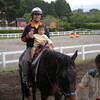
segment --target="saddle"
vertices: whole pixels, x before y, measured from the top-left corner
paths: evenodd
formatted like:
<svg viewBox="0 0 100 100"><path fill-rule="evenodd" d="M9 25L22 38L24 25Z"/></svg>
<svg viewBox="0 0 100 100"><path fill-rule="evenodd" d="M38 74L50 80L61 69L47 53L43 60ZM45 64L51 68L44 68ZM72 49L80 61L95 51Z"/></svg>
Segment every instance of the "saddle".
<svg viewBox="0 0 100 100"><path fill-rule="evenodd" d="M50 50L49 46L40 46L40 47L36 49L35 54L32 60L33 62L36 58L40 53L43 49L45 49Z"/></svg>

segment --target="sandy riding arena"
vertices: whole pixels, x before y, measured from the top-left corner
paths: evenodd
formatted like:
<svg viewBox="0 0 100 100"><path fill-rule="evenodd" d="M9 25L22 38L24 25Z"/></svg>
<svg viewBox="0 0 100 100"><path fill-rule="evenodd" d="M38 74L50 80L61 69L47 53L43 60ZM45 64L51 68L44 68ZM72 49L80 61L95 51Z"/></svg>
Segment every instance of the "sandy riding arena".
<svg viewBox="0 0 100 100"><path fill-rule="evenodd" d="M14 72L4 72L0 73L0 100L21 100L21 95L20 84L20 80L18 71ZM80 37L78 38L71 38L68 36L59 36L51 37L51 40L54 42L55 46L55 47L70 46L78 45L93 44L99 44L100 42L100 35L80 35ZM24 50L25 48L25 43L21 42L21 40L19 39L1 39L0 42L0 52L17 51ZM77 75L77 84L78 84L85 73L90 69L95 68L95 66L94 61L88 61L90 62L76 63L78 77ZM80 99L81 100L88 100L87 97L87 90L86 90L79 95ZM20 55L21 54L13 56L8 56L8 59L13 59L17 58L18 59ZM15 65L15 63L13 64L7 64L7 68L14 66L14 67L18 67L18 66L17 62ZM98 54L97 53L89 55L89 57L92 56L93 58ZM38 91L37 96L38 99L36 100L40 100L40 96ZM50 97L49 100L54 100L54 98ZM2 65L0 65L1 70L2 69ZM75 50L77 49L73 50L73 52L77 51ZM91 48L89 49L93 49L95 48ZM32 100L31 98L28 100ZM0 59L1 61L1 57ZM69 53L69 50L68 51Z"/></svg>

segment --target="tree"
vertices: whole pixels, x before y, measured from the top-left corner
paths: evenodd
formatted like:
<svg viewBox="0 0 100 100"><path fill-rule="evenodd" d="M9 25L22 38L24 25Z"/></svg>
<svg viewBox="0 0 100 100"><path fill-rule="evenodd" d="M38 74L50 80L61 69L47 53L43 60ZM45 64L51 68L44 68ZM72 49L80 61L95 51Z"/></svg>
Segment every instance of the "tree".
<svg viewBox="0 0 100 100"><path fill-rule="evenodd" d="M4 0L0 0L0 11L4 6Z"/></svg>
<svg viewBox="0 0 100 100"><path fill-rule="evenodd" d="M6 0L3 0L2 4L3 2L3 7L0 9L6 13L6 17L8 21L12 21L13 20L18 16L18 12L20 8L20 0L8 0L10 1Z"/></svg>
<svg viewBox="0 0 100 100"><path fill-rule="evenodd" d="M66 16L70 16L71 14L71 10L69 4L64 0L56 0L55 3L55 10L58 18L59 17Z"/></svg>
<svg viewBox="0 0 100 100"><path fill-rule="evenodd" d="M88 11L93 14L97 14L100 13L100 11L97 9L92 9Z"/></svg>
<svg viewBox="0 0 100 100"><path fill-rule="evenodd" d="M57 15L55 9L55 2L52 1L49 5L49 10L48 14L53 16L56 17Z"/></svg>
<svg viewBox="0 0 100 100"><path fill-rule="evenodd" d="M83 10L84 9L79 9L79 8L75 10L73 10L73 13L82 13L80 14L84 13Z"/></svg>

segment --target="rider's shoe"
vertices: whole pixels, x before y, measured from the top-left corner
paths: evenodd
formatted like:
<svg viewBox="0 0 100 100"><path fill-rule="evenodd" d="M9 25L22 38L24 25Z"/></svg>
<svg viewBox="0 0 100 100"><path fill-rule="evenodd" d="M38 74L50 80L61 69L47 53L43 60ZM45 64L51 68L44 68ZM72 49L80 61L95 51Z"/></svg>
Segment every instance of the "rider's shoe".
<svg viewBox="0 0 100 100"><path fill-rule="evenodd" d="M29 81L28 81L26 82L25 83L25 84L28 89L34 85Z"/></svg>

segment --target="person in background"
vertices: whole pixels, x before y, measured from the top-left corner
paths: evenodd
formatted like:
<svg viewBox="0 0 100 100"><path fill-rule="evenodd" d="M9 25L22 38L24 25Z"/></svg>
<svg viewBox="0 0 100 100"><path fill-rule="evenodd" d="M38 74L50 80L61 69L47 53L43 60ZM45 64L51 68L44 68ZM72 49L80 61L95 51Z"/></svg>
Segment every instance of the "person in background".
<svg viewBox="0 0 100 100"><path fill-rule="evenodd" d="M31 14L32 20L25 28L22 34L21 39L23 42L26 42L26 49L22 55L21 55L19 59L19 64L21 60L22 64L22 78L23 84L24 82L28 89L29 88L33 85L32 84L29 79L28 74L30 65L29 67L29 58L31 54L31 50L33 46L34 48L34 38L32 38L33 34L37 34L38 32L38 26L41 25L45 25L40 21L41 19L43 14L42 10L38 7L37 7L33 8L33 9ZM42 45L42 46L46 44L45 41L43 41L39 44L41 45ZM49 36L49 32L45 31L45 33L47 36L48 38ZM32 31L33 29L33 33Z"/></svg>
<svg viewBox="0 0 100 100"><path fill-rule="evenodd" d="M86 75L84 75L84 76L81 81L81 82L76 89L76 94L78 95L81 91L87 87L89 87L88 99L89 98L91 100L98 100L99 99L100 100L100 54L98 54L95 59L96 68L91 70L86 73Z"/></svg>

